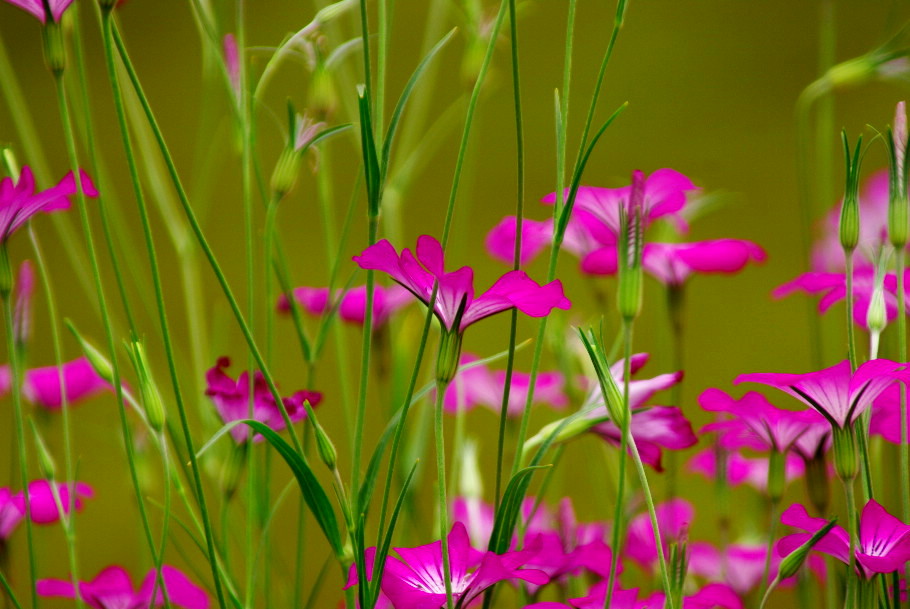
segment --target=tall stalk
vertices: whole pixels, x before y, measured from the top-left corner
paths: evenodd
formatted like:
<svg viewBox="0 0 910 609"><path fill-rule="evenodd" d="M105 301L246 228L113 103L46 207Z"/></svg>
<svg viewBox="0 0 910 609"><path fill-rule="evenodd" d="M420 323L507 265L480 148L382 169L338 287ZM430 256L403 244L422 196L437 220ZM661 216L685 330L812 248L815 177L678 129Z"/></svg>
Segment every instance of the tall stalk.
<svg viewBox="0 0 910 609"><path fill-rule="evenodd" d="M436 453L437 481L437 492L440 539L447 609L455 609L452 593L451 568L448 544L448 511L446 485L444 429L443 423L444 417L444 396L449 383L439 381L436 386L436 396L434 412L434 429Z"/></svg>

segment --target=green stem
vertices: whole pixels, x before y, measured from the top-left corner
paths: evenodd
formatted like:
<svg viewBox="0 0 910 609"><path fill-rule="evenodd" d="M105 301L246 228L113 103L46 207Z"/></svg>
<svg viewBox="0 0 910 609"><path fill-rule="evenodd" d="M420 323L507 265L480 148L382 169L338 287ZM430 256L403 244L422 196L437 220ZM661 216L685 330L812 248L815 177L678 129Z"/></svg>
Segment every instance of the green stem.
<svg viewBox="0 0 910 609"><path fill-rule="evenodd" d="M900 417L901 435L900 448L900 491L903 521L910 522L910 445L908 445L908 428L907 388L905 384L900 383ZM905 280L904 276L906 263L906 253L902 250L896 253L897 262L896 266L898 307L897 322L898 346L898 362L907 362L906 309Z"/></svg>
<svg viewBox="0 0 910 609"><path fill-rule="evenodd" d="M684 368L684 325L685 285L669 285L667 289L667 308L671 331L672 370L681 372ZM668 500L676 497L676 483L678 471L677 451L668 451L666 467L666 496ZM678 407L682 408L682 382L680 381L671 387L671 404Z"/></svg>
<svg viewBox="0 0 910 609"><path fill-rule="evenodd" d="M626 466L628 447L627 435L623 432L621 436L617 485L617 490L613 521L611 529L611 561L604 603L604 609L609 609L615 585L620 553L619 549L621 546L624 521L624 497L626 477ZM625 382L625 391L628 392L628 382Z"/></svg>
<svg viewBox="0 0 910 609"><path fill-rule="evenodd" d="M525 167L523 126L519 66L517 21L515 11L515 0L509 0L509 12L511 35L511 57L513 88L514 111L516 127L517 171L516 233L513 262L513 270L519 270L521 263L522 230L525 189L524 171ZM500 500L505 434L514 364L517 330L518 310L514 308L511 312L508 353L498 432L497 457L494 503L498 510Z"/></svg>
<svg viewBox="0 0 910 609"><path fill-rule="evenodd" d="M847 512L849 541L849 559L847 576L846 605L847 609L851 609L855 606L856 596L856 584L857 578L855 564L855 544L857 536L857 512L855 502L854 480L842 480L844 488Z"/></svg>
<svg viewBox="0 0 910 609"><path fill-rule="evenodd" d="M119 80L114 62L113 41L120 42L111 13L107 11L103 15L102 25L106 63L111 84L117 116L141 222L153 280L156 302L169 373L193 476L193 482L205 532L208 556L219 607L225 609L225 601L217 564L214 537L196 457L194 445L190 431L179 381L169 329L157 257L148 214L129 135ZM128 451L132 452L125 415L121 412ZM123 61L132 77L133 73L125 52L121 51ZM136 88L144 108L148 107L144 96L137 85ZM137 480L136 489L140 506L143 502ZM116 359L113 355L112 337L109 337L110 347L116 372ZM119 394L119 376L115 371L115 382ZM165 154L169 168L173 167L169 155ZM156 136L160 135L157 125L153 124ZM130 454L131 469L135 468ZM99 297L103 300L99 284Z"/></svg>
<svg viewBox="0 0 910 609"><path fill-rule="evenodd" d="M772 588L772 583L769 579L771 564L772 553L774 548L774 543L776 540L776 532L778 521L780 517L780 500L772 499L770 502L770 510L769 508L770 518L767 549L761 583L766 586L766 595L769 594Z"/></svg>
<svg viewBox="0 0 910 609"><path fill-rule="evenodd" d="M845 251L846 303L847 340L848 356L851 366L851 371L855 371L858 365L855 341L855 331L853 318L854 312L853 279L854 260L852 251L848 252Z"/></svg>
<svg viewBox="0 0 910 609"><path fill-rule="evenodd" d="M23 609L18 599L3 573L3 569L0 569L0 586L2 586L5 591L7 596L13 604L16 609Z"/></svg>
<svg viewBox="0 0 910 609"><path fill-rule="evenodd" d="M444 411L443 407L444 397L448 384L443 382L437 382L434 422L436 453L437 479L439 528L443 568L443 575L446 593L446 603L447 609L454 609L454 603L452 594L451 569L448 547L448 508L446 494L446 483L444 433Z"/></svg>

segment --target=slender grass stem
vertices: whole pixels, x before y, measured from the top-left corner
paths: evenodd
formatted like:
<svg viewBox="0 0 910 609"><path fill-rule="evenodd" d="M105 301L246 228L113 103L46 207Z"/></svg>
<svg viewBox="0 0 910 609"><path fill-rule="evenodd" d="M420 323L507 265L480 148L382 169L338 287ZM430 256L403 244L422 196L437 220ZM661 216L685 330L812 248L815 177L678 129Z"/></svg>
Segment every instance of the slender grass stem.
<svg viewBox="0 0 910 609"><path fill-rule="evenodd" d="M853 278L854 262L852 250L850 253L845 252L845 266L846 288L845 301L846 299L846 320L848 357L851 365L851 370L855 371L858 365L855 341L855 330L853 318L854 314Z"/></svg>
<svg viewBox="0 0 910 609"><path fill-rule="evenodd" d="M0 584L3 588L6 593L7 598L11 601L15 609L23 609L16 595L5 576L2 569L0 569Z"/></svg>
<svg viewBox="0 0 910 609"><path fill-rule="evenodd" d="M901 428L900 437L900 480L899 484L903 521L910 522L910 445L908 445L908 396L906 384L900 383L900 424ZM898 309L897 318L898 350L898 362L907 362L906 307L905 281L906 253L902 250L896 252L896 270Z"/></svg>
<svg viewBox="0 0 910 609"><path fill-rule="evenodd" d="M443 576L445 584L447 609L455 609L452 593L451 569L448 545L448 507L446 495L446 482L444 432L443 420L444 416L444 396L449 383L437 382L434 416L434 425L436 452L437 480L437 488L439 527L443 568Z"/></svg>
<svg viewBox="0 0 910 609"><path fill-rule="evenodd" d="M774 548L774 543L776 540L776 531L780 515L780 499L773 499L770 501L769 512L770 517L767 549L765 558L761 583L765 586L766 594L770 592L772 582L769 579L771 564L772 553Z"/></svg>
<svg viewBox="0 0 910 609"><path fill-rule="evenodd" d="M604 609L610 608L615 585L621 545L625 520L624 511L626 472L626 465L628 449L628 441L626 433L622 433L621 437L617 481L617 491L615 503L613 522L611 529L611 555L610 568L604 602ZM624 383L628 388L628 381Z"/></svg>

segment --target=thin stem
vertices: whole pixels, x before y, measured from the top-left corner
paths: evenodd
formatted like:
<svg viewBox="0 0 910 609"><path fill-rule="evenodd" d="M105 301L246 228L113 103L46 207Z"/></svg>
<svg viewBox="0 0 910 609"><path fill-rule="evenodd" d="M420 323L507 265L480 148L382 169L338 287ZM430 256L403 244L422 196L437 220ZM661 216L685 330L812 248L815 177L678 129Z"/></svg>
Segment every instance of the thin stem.
<svg viewBox="0 0 910 609"><path fill-rule="evenodd" d="M851 365L851 371L855 371L858 365L855 341L855 331L853 319L854 309L853 280L853 272L854 266L853 251L845 252L846 302L846 313L848 357Z"/></svg>
<svg viewBox="0 0 910 609"><path fill-rule="evenodd" d="M437 382L434 421L435 442L436 448L437 483L439 519L439 527L443 568L443 576L445 584L447 609L454 609L454 605L452 593L451 570L447 536L448 532L448 508L446 494L446 479L443 417L444 413L443 402L448 383Z"/></svg>
<svg viewBox="0 0 910 609"><path fill-rule="evenodd" d="M907 388L906 384L900 383L900 460L900 490L903 521L910 522L910 445L908 445L908 428ZM906 309L905 280L904 276L906 263L906 256L904 250L895 252L897 261L896 268L898 308L897 321L898 347L898 362L907 362Z"/></svg>
<svg viewBox="0 0 910 609"><path fill-rule="evenodd" d="M845 493L848 523L849 545L849 559L847 577L847 599L846 608L851 609L855 601L856 588L855 553L855 543L857 536L857 514L855 502L854 480L842 480Z"/></svg>
<svg viewBox="0 0 910 609"><path fill-rule="evenodd" d="M624 520L624 497L626 477L626 466L628 447L627 435L623 432L621 436L617 485L613 522L611 529L611 561L604 603L604 609L610 609L613 592L615 587L616 577L620 554L619 550L622 539ZM628 382L625 382L625 392L628 392Z"/></svg>
<svg viewBox="0 0 910 609"><path fill-rule="evenodd" d="M672 370L681 372L684 368L684 325L685 285L669 285L667 289L667 309L671 332ZM666 469L666 496L668 500L676 497L676 482L678 470L678 463L676 451L668 451ZM671 404L678 407L682 408L682 382L677 382L671 389Z"/></svg>
<svg viewBox="0 0 910 609"><path fill-rule="evenodd" d="M776 530L780 514L780 499L771 499L769 509L770 518L767 549L761 583L766 586L766 597L772 589L772 583L769 579L772 555L776 538Z"/></svg>

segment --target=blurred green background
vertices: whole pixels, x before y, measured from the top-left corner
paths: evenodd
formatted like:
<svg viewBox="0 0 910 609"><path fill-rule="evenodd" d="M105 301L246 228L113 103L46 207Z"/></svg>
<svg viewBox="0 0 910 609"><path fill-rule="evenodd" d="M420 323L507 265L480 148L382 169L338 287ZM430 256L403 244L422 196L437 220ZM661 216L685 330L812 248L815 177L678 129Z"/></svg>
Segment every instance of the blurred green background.
<svg viewBox="0 0 910 609"><path fill-rule="evenodd" d="M729 390L736 374L755 371L805 371L811 366L803 297L772 302L769 291L803 271L797 204L795 102L801 90L819 75L821 16L833 18L837 62L865 53L894 35L910 14L906 3L894 1L631 0L598 110L601 120L625 100L630 107L609 129L590 160L583 183L600 186L624 185L631 171L671 167L687 175L726 204L692 226L691 240L730 237L755 240L768 251L768 262L734 277L694 278L688 289L683 407L697 428L706 421L694 399L707 386ZM119 10L123 34L208 236L242 303L247 303L238 139L223 83L204 76L203 45L187 1L131 0ZM395 162L399 167L420 141L429 146L407 188L393 192L403 220L395 245L412 246L419 234L440 234L477 50L471 42L487 34L497 3L483 0L479 23L461 1L398 0L392 14L386 109L390 108L424 51L424 30L431 21L440 36L455 25L460 29L420 91L426 111L406 114ZM473 265L478 289L484 289L505 269L486 255L482 240L489 229L515 208L516 168L508 42L504 31L478 108L449 251L450 266ZM79 479L91 482L98 494L77 520L81 573L85 579L110 563L122 563L139 575L151 564L140 535L112 398L105 396L74 410ZM544 220L550 209L535 202L555 188L553 91L562 85L566 1L521 2L519 28L526 145L526 217ZM167 183L157 190L148 186L171 316L183 358L182 378L194 417L209 406L202 394L204 369L193 369L192 349L210 367L218 355L232 355L235 375L246 365L245 345L210 271L200 260L206 331L200 345L188 339L180 263L163 225L183 226L183 217L160 213L153 203L173 196ZM120 241L144 270L145 254L118 135L94 12L86 0L78 0L88 67L88 86L98 148L107 170L100 180L109 205L121 212L130 231ZM51 80L42 62L40 25L26 13L1 5L0 34L24 92L54 179L68 168ZM282 203L279 225L296 285L322 285L328 279L324 238L312 166L305 166L295 191ZM569 159L573 157L593 83L612 26L613 3L579 1L569 127ZM286 98L302 110L311 102L311 74L300 57L286 63L271 82L257 115L260 160L267 180L283 144ZM587 438L569 448L552 495L571 494L581 518L608 518L611 478L602 471L599 441ZM906 82L867 82L835 93L831 142L842 126L853 136L890 124L895 103L906 95ZM85 291L48 218L36 221L48 257L61 312L100 345L104 336L92 293ZM259 74L271 48L311 21L317 7L311 2L260 0L247 3L247 36L253 73ZM636 351L652 352L646 377L670 370L669 342L660 286L646 282L646 311L636 329ZM359 149L353 132L327 143L318 162L329 171L336 216L343 219L359 167ZM334 343L330 340L311 387L324 393L321 418L341 448L347 445ZM599 310L571 255L562 255L560 275L574 306L564 317L572 324L594 323L605 313L612 328L615 312ZM304 368L288 320L280 319L272 357L276 377L287 392L303 387ZM146 273L130 279L133 300L163 389L168 387ZM349 122L362 65L356 48L339 66L333 88L340 102L329 124ZM686 475L679 487L700 508L690 538L714 538L711 485ZM487 355L507 348L508 316L500 316L467 333L464 350ZM481 408L469 414L469 431L480 436L483 471L493 471L497 416ZM64 577L68 569L57 528L42 528L36 540L50 550L39 557L39 576ZM53 363L45 304L40 292L35 301L35 339L28 356L31 367ZM369 454L396 390L382 387L370 394ZM842 306L826 315L826 366L842 359ZM355 9L323 29L328 50L360 34ZM0 142L12 145L22 163L29 164L8 105L0 99ZM431 511L425 505L425 520L402 522L401 536L419 544L432 540ZM367 239L360 192L345 259L361 251ZM413 306L392 330L411 349L423 315ZM819 209L833 205L842 187L840 151L835 146L828 198L814 202ZM62 455L59 418L35 414L56 456ZM356 378L359 332L335 325L349 345L349 378ZM740 524L742 532L766 530L756 493L744 488L735 497L756 504L756 521ZM13 539L13 577L21 589L25 577L22 533ZM325 547L317 541L307 548L308 586L325 558ZM292 535L296 499L279 511L281 539ZM122 333L124 325L106 255L107 296ZM278 543L277 579L289 574L294 549ZM234 31L233 2L215 9L222 33ZM6 450L1 450L0 484L19 485ZM10 244L14 262L30 256L28 240L21 234ZM885 166L885 146L877 145L866 158L867 171ZM264 336L261 272L255 299L257 336ZM160 496L154 452L149 452L150 494ZM337 574L331 569L323 606L337 598ZM0 446L14 446L8 418L1 419ZM202 572L195 548L177 531L178 543ZM211 464L210 501L217 504L218 465ZM532 419L531 434L553 416L539 408ZM523 318L518 338L533 337L537 324ZM428 498L435 475L426 470L419 481ZM77 344L65 335L66 360L79 356ZM527 270L539 280L547 273L542 258ZM528 369L531 348L518 356L517 369ZM244 526L239 515L232 535L239 544ZM345 261L340 275L345 281L356 266ZM167 561L185 565L173 547ZM276 480L287 481L283 466L276 465ZM264 214L256 201L259 236ZM343 472L348 472L350 455L343 451ZM61 219L77 227L76 213ZM197 446L208 439L198 426ZM787 499L803 496L795 485Z"/></svg>

